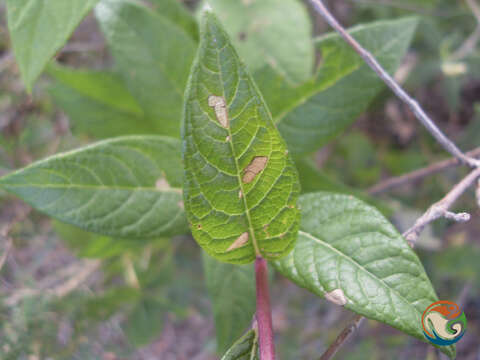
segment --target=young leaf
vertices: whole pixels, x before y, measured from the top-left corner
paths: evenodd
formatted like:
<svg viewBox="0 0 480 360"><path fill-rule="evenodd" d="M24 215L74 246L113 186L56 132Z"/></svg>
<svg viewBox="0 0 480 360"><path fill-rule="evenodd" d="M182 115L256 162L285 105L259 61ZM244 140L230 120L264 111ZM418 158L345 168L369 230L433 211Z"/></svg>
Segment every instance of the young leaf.
<svg viewBox="0 0 480 360"><path fill-rule="evenodd" d="M204 269L208 291L212 302L215 321L217 340L217 349L219 353L224 353L240 335L244 333L252 321L256 306L255 295L255 273L252 264L244 265L236 265L221 263L210 256L204 253Z"/></svg>
<svg viewBox="0 0 480 360"><path fill-rule="evenodd" d="M421 321L422 312L432 303L438 300L436 295L419 259L407 243L391 224L374 208L350 196L319 192L300 196L299 202L302 212L301 228L296 246L288 256L274 263L277 270L300 286L316 294L368 318L378 320L425 341ZM453 347L442 347L448 355L452 355Z"/></svg>
<svg viewBox="0 0 480 360"><path fill-rule="evenodd" d="M82 228L89 231L115 237L136 238L152 238L185 233L187 229L180 188L182 171L179 142L170 138L158 136L133 136L104 141L70 152L53 156L0 178L0 187L18 196L35 208L59 220Z"/></svg>
<svg viewBox="0 0 480 360"><path fill-rule="evenodd" d="M275 69L266 67L255 73L255 78L272 112L274 120L292 152L298 154L312 152L339 134L361 114L384 86L382 81L346 43L339 35L331 34L316 40L317 47L322 53L322 65L314 79L300 87L291 87ZM417 25L417 20L412 17L396 20L378 22L353 28L349 31L364 47L370 51L389 73L393 73L398 66L409 45Z"/></svg>
<svg viewBox="0 0 480 360"><path fill-rule="evenodd" d="M49 90L55 101L67 114L73 123L74 130L86 133L98 138L105 138L123 135L140 134L146 134L159 131L161 127L151 119L145 117L142 110L136 101L126 88L121 77L113 72L82 70L75 70L53 64L48 69L48 73L57 80Z"/></svg>
<svg viewBox="0 0 480 360"><path fill-rule="evenodd" d="M167 18L176 24L192 37L193 40L198 41L198 25L196 20L192 13L186 9L184 5L178 0L149 0L152 4L153 9L158 13Z"/></svg>
<svg viewBox="0 0 480 360"><path fill-rule="evenodd" d="M65 43L73 31L84 17L99 0L50 0L46 1L30 0L7 0L8 26L14 50L19 66L22 77L28 89L32 88L33 84L48 62Z"/></svg>
<svg viewBox="0 0 480 360"><path fill-rule="evenodd" d="M200 245L212 256L222 261L234 263L249 263L259 255L269 259L275 259L288 253L293 247L297 236L299 215L296 203L299 191L298 176L285 144L275 127L264 101L243 64L239 59L227 35L214 15L207 12L203 18L200 48L190 76L189 84L186 92L184 121L182 134L183 142L183 157L185 169L184 196L187 214L193 235Z"/></svg>
<svg viewBox="0 0 480 360"><path fill-rule="evenodd" d="M159 122L159 133L176 137L180 135L180 122L184 91L196 46L192 38L179 27L172 22L137 2L126 0L103 0L96 8L95 12L103 32L108 42L114 57L116 66L125 80L128 88L142 107L147 117L155 119Z"/></svg>
<svg viewBox="0 0 480 360"><path fill-rule="evenodd" d="M257 331L253 329L248 332L235 343L224 355L221 360L258 360L258 336Z"/></svg>
<svg viewBox="0 0 480 360"><path fill-rule="evenodd" d="M249 1L227 0L208 0L208 4L211 5L222 21L234 44L241 58L244 59L249 68L253 72L268 64L271 65L291 83L302 83L309 79L312 75L314 64L314 51L311 32L312 28L310 18L304 5L299 0L283 0L280 7L276 0Z"/></svg>

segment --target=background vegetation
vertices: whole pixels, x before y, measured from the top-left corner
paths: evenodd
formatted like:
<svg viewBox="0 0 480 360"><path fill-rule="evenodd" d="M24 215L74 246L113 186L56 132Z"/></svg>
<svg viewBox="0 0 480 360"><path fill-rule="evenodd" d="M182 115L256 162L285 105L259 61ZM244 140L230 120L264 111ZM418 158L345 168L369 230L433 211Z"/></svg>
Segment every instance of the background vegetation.
<svg viewBox="0 0 480 360"><path fill-rule="evenodd" d="M192 238L184 236L147 242L100 237L51 220L5 192L0 192L0 359L190 359L203 360L216 358L216 343L229 342L228 334L215 340L214 318L207 289L216 287L204 281L201 253ZM29 93L22 80L13 55L7 30L5 5L1 2L0 45L0 176L57 152L73 149L103 137L130 132L121 119L137 117L140 124L146 124L174 100L158 97L162 91L149 81L149 72L132 74L145 80L136 95L140 105L130 101L129 95L120 91L114 94L93 94L104 99L121 99L115 108L83 99L93 95L87 80L93 76L99 89L120 79L110 73L72 73L63 66L101 70L117 66L128 68L133 60L121 52L141 51L139 43L135 48L109 46L93 15L88 14L68 42ZM353 192L380 207L404 231L428 206L441 197L466 174L466 169L453 167L415 182L381 191L374 187L385 180L429 165L447 156L401 103L385 89L378 95L364 114L340 136L327 143L303 164L316 181L304 180L303 190L329 190ZM480 53L477 45L479 17L464 1L438 0L337 0L326 2L345 26L415 15L420 21L411 45L395 76L419 101L451 138L463 149L475 149L480 143L480 107ZM468 317L468 329L457 350L459 359L478 359L480 352L479 274L480 235L479 208L471 191L456 206L458 210L470 212L473 220L465 224L453 224L442 219L426 230L418 243L417 251L440 297L460 302ZM273 275L273 317L278 349L283 359L313 359L322 353L351 318L351 313L301 290L278 275ZM435 359L438 355L425 344L377 322L368 321L337 357L345 359ZM331 31L306 4L315 36ZM195 0L184 3L192 12L199 6ZM290 76L301 79L306 75L300 71ZM155 0L152 6L162 6L162 0ZM191 37L198 36L192 23Z"/></svg>

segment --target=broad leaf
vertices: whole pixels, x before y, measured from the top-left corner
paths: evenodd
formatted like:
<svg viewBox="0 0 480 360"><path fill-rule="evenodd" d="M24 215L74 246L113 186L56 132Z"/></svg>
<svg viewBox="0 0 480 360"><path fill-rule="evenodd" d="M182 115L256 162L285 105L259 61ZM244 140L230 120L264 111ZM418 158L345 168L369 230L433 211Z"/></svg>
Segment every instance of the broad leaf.
<svg viewBox="0 0 480 360"><path fill-rule="evenodd" d="M217 260L204 253L204 267L207 286L213 307L217 339L217 349L219 353L224 353L233 343L237 339L242 335L252 322L256 307L255 294L255 272L252 264L244 265L235 265L218 262Z"/></svg>
<svg viewBox="0 0 480 360"><path fill-rule="evenodd" d="M187 10L183 4L178 0L150 0L151 3L154 10L163 16L167 18L176 24L184 30L196 41L198 40L198 25L196 20L191 12Z"/></svg>
<svg viewBox="0 0 480 360"><path fill-rule="evenodd" d="M0 179L0 187L18 196L35 208L61 221L75 225L89 231L107 235L129 238L150 238L174 235L187 232L180 188L182 169L180 158L179 141L170 138L158 136L132 136L105 141L74 151L56 155L17 171Z"/></svg>
<svg viewBox="0 0 480 360"><path fill-rule="evenodd" d="M425 340L422 329L421 318L423 311L432 303L438 299L419 259L407 243L391 224L374 208L350 196L319 192L300 196L299 202L302 212L301 228L295 249L285 258L275 262L275 268L298 285L366 317L383 322L420 339ZM443 348L448 355L454 354L454 347Z"/></svg>
<svg viewBox="0 0 480 360"><path fill-rule="evenodd" d="M258 360L258 335L256 330L250 330L233 345L224 355L221 360Z"/></svg>
<svg viewBox="0 0 480 360"><path fill-rule="evenodd" d="M32 88L33 84L48 62L65 43L73 31L84 17L99 0L41 0L7 0L8 20L8 25L15 55L17 59L22 77L28 89Z"/></svg>
<svg viewBox="0 0 480 360"><path fill-rule="evenodd" d="M271 260L285 255L293 248L298 231L299 213L296 204L299 188L298 176L285 144L274 125L266 105L242 62L239 59L227 35L214 15L208 12L204 14L199 53L192 69L186 96L183 132L183 156L185 169L184 194L185 204L193 235L197 241L210 255L225 262L246 263L253 261L258 254Z"/></svg>
<svg viewBox="0 0 480 360"><path fill-rule="evenodd" d="M314 50L311 35L312 27L309 16L304 5L299 0L283 0L280 7L277 0L248 1L228 0L208 0L208 4L212 6L225 26L241 58L245 60L251 71L255 71L268 64L272 66L290 82L299 83L306 81L312 76L314 64Z"/></svg>
<svg viewBox="0 0 480 360"><path fill-rule="evenodd" d="M359 116L384 86L382 81L338 35L331 34L317 40L316 44L322 55L322 64L316 76L303 86L295 87L288 85L283 76L271 67L266 67L256 72L255 78L272 112L274 120L292 152L296 154L308 153L314 151L339 134ZM408 48L417 24L416 19L407 18L398 20L377 22L372 24L359 26L349 32L367 49L372 53L388 72L394 72Z"/></svg>
<svg viewBox="0 0 480 360"><path fill-rule="evenodd" d="M160 126L151 119L145 117L141 108L126 88L121 77L113 72L101 71L75 70L53 64L48 69L49 74L53 76L57 81L51 86L49 90L55 101L66 113L72 122L74 130L91 135L98 138L107 138L121 135L140 134L148 134L160 130Z"/></svg>
<svg viewBox="0 0 480 360"><path fill-rule="evenodd" d="M194 55L196 44L188 34L175 24L147 7L135 2L127 0L103 0L96 8L96 15L113 54L116 66L126 82L128 88L144 110L146 116L158 122L158 132L167 135L178 137L180 133L180 124L184 90L190 68Z"/></svg>

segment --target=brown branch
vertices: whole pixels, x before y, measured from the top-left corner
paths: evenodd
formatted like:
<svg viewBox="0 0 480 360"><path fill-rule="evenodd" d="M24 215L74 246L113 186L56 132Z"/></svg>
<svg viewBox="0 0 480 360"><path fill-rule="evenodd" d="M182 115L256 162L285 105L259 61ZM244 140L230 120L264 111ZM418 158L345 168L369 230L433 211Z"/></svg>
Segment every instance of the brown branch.
<svg viewBox="0 0 480 360"><path fill-rule="evenodd" d="M367 192L371 195L375 195L386 191L392 188L406 184L423 178L442 171L462 164L457 158L451 158L433 164L429 166L412 172L407 174L396 177L391 178L377 184L368 189ZM474 158L480 157L480 147L466 153L467 156Z"/></svg>
<svg viewBox="0 0 480 360"><path fill-rule="evenodd" d="M464 163L472 167L480 167L480 161L467 156L449 139L442 132L435 124L432 119L428 116L415 99L411 98L399 84L385 71L372 54L365 49L347 32L326 7L321 0L310 0L315 10L326 20L329 25L337 31L340 35L361 57L369 66L384 82L394 93L400 99L406 104L421 123L442 146L447 151Z"/></svg>
<svg viewBox="0 0 480 360"><path fill-rule="evenodd" d="M340 348L351 336L361 326L365 319L362 315L356 315L350 323L344 329L337 337L324 354L320 358L319 360L328 360L332 358L337 352Z"/></svg>

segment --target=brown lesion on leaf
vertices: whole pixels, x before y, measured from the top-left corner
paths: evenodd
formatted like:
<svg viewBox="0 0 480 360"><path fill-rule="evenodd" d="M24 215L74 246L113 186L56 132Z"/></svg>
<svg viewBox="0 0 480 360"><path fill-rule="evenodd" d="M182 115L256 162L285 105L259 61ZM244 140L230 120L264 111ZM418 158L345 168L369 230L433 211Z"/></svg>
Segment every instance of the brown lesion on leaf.
<svg viewBox="0 0 480 360"><path fill-rule="evenodd" d="M224 128L228 128L229 126L228 113L227 114L226 102L224 98L224 97L219 96L211 95L208 98L208 106L213 108L215 112L216 116L216 117L219 122Z"/></svg>
<svg viewBox="0 0 480 360"><path fill-rule="evenodd" d="M234 241L226 251L228 252L239 248L243 246L248 243L249 236L248 232L244 232Z"/></svg>
<svg viewBox="0 0 480 360"><path fill-rule="evenodd" d="M264 156L258 156L253 159L249 165L245 168L244 173L242 180L244 183L248 183L252 182L255 178L265 167L268 161L268 157Z"/></svg>

